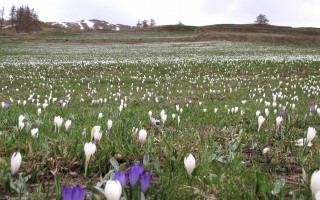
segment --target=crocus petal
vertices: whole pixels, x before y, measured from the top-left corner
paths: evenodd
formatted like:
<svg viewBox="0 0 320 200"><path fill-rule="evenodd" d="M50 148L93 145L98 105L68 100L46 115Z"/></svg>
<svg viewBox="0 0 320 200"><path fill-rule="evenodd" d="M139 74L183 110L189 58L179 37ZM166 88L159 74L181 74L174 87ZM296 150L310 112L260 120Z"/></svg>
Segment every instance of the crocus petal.
<svg viewBox="0 0 320 200"><path fill-rule="evenodd" d="M141 175L140 184L141 182L141 190L144 194L148 189L152 180L152 175L151 173L147 174L144 171Z"/></svg>
<svg viewBox="0 0 320 200"><path fill-rule="evenodd" d="M63 187L62 194L63 200L72 200L72 189L73 191L72 187L64 186Z"/></svg>
<svg viewBox="0 0 320 200"><path fill-rule="evenodd" d="M86 193L78 184L77 186L73 188L72 193L72 200L83 200L86 194Z"/></svg>
<svg viewBox="0 0 320 200"><path fill-rule="evenodd" d="M122 190L121 185L118 181L112 180L108 180L105 187L105 195L107 199L108 200L119 200L121 196Z"/></svg>
<svg viewBox="0 0 320 200"><path fill-rule="evenodd" d="M143 165L141 164L136 164L132 165L129 173L129 177L131 186L133 188L136 183L138 180L140 176L144 170Z"/></svg>
<svg viewBox="0 0 320 200"><path fill-rule="evenodd" d="M125 188L127 181L128 174L124 172L117 172L119 171L115 172L114 180L115 180L119 181L123 189L124 188Z"/></svg>

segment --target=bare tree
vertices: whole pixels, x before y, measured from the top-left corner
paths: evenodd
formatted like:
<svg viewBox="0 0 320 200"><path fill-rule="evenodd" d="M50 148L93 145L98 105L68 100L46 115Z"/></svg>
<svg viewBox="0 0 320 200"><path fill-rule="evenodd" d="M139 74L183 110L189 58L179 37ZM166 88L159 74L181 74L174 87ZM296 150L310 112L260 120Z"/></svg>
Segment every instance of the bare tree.
<svg viewBox="0 0 320 200"><path fill-rule="evenodd" d="M0 8L0 13L1 17L0 22L0 29L2 29L4 25L4 6L1 10Z"/></svg>
<svg viewBox="0 0 320 200"><path fill-rule="evenodd" d="M148 23L148 21L147 20L143 20L142 23L142 27L144 28L149 26Z"/></svg>
<svg viewBox="0 0 320 200"><path fill-rule="evenodd" d="M138 27L136 28L141 28L142 26L142 24L139 19L136 25Z"/></svg>
<svg viewBox="0 0 320 200"><path fill-rule="evenodd" d="M151 19L150 22L150 27L155 27L156 25L156 23L154 19Z"/></svg>
<svg viewBox="0 0 320 200"><path fill-rule="evenodd" d="M30 7L28 6L21 6L18 8L17 9L13 6L11 9L10 18L11 16L11 24L13 27L14 25L17 32L28 32L40 30L40 21L38 20L38 16L35 12L34 9L30 9Z"/></svg>
<svg viewBox="0 0 320 200"><path fill-rule="evenodd" d="M257 16L255 23L261 25L267 25L269 21L266 16L267 15L261 14Z"/></svg>
<svg viewBox="0 0 320 200"><path fill-rule="evenodd" d="M14 5L13 5L10 10L10 15L9 13L11 25L12 28L15 24L16 18L16 9Z"/></svg>

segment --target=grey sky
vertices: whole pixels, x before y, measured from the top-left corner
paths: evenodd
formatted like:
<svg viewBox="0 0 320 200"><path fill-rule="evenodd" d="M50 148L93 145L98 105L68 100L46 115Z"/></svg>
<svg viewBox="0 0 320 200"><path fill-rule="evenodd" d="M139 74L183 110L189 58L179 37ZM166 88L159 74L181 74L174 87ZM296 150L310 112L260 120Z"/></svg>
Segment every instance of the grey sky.
<svg viewBox="0 0 320 200"><path fill-rule="evenodd" d="M256 17L260 14L265 14L270 21L270 24L297 27L320 27L320 0L131 0L29 0L1 0L0 7L5 6L5 15L8 19L9 10L12 5L20 6L21 5L28 5L38 13L40 21L60 21L75 22L84 19L98 19L107 21L114 24L135 25L138 20L151 19L155 19L157 25L176 24L181 20L182 23L188 25L200 25L223 24L229 23L238 24L253 23Z"/></svg>

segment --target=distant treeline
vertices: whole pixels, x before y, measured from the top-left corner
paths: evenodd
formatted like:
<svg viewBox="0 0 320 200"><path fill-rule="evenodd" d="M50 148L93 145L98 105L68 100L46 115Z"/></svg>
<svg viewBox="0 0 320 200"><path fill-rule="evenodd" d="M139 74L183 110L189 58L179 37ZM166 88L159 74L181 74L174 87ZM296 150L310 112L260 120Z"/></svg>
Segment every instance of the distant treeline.
<svg viewBox="0 0 320 200"><path fill-rule="evenodd" d="M26 32L37 31L41 29L40 22L36 13L33 8L31 10L29 6L22 6L18 7L12 6L10 10L9 18L9 22L11 26L11 27L15 27L16 31L19 32Z"/></svg>

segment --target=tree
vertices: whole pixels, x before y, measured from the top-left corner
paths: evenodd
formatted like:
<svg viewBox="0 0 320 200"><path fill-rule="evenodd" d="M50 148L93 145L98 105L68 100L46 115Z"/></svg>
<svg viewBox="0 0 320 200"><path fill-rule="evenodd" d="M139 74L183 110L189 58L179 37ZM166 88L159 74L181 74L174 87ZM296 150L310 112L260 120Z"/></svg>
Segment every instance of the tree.
<svg viewBox="0 0 320 200"><path fill-rule="evenodd" d="M145 28L149 26L148 23L148 21L147 20L143 20L142 23L142 27Z"/></svg>
<svg viewBox="0 0 320 200"><path fill-rule="evenodd" d="M16 31L19 32L28 32L40 30L40 21L38 20L38 16L35 11L28 6L20 6L20 7L16 9L14 6L11 8L10 17L12 27L15 26Z"/></svg>
<svg viewBox="0 0 320 200"><path fill-rule="evenodd" d="M184 26L184 24L180 21L182 20L180 20L177 25L180 26Z"/></svg>
<svg viewBox="0 0 320 200"><path fill-rule="evenodd" d="M151 19L150 22L150 27L155 27L156 25L156 23L154 19Z"/></svg>
<svg viewBox="0 0 320 200"><path fill-rule="evenodd" d="M261 25L267 25L269 21L266 16L267 15L261 14L257 16L255 23Z"/></svg>
<svg viewBox="0 0 320 200"><path fill-rule="evenodd" d="M1 10L0 8L0 13L1 17L0 22L0 29L2 29L4 24L4 6Z"/></svg>
<svg viewBox="0 0 320 200"><path fill-rule="evenodd" d="M142 24L139 19L136 25L138 27L136 28L141 28L142 26Z"/></svg>
<svg viewBox="0 0 320 200"><path fill-rule="evenodd" d="M10 15L9 13L10 17L11 26L12 28L15 24L16 14L16 9L14 5L13 5L10 10Z"/></svg>

